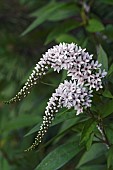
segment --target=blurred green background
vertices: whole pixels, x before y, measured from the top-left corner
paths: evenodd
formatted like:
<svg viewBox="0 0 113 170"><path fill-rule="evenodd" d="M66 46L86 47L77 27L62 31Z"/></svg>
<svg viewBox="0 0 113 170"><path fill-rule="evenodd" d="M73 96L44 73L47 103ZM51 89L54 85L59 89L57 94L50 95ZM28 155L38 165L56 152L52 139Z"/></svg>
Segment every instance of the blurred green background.
<svg viewBox="0 0 113 170"><path fill-rule="evenodd" d="M50 0L52 1L46 0L0 0L0 170L32 170L36 168L38 170L54 170L58 169L63 170L106 170L112 168L112 147L109 154L104 144L97 142L93 144L93 140L88 136L89 144L85 141L90 149L87 151L82 145L78 151L78 149L82 130L89 119L85 114L81 116L75 117L75 111L61 110L53 124L54 126L50 128L42 143L36 151L25 153L24 149L31 145L42 121L42 117L48 100L54 90L66 77L66 72L62 71L60 74L49 72L24 100L19 103L5 105L1 102L14 96L23 85L30 74L33 68L47 49L61 42L76 43L82 47L87 49L89 53L93 53L96 60L98 55L100 55L100 60L106 68L110 67L109 76L104 95L108 99L96 98L97 104L104 100L103 103L107 102L113 98L113 78L113 64L112 66L113 58L113 0ZM111 123L107 130L109 134L108 137L112 146L113 138L112 132L113 127L112 122L113 103L112 102L110 116L105 119L105 124ZM91 134L85 134L87 136ZM110 155L109 158L106 156Z"/></svg>

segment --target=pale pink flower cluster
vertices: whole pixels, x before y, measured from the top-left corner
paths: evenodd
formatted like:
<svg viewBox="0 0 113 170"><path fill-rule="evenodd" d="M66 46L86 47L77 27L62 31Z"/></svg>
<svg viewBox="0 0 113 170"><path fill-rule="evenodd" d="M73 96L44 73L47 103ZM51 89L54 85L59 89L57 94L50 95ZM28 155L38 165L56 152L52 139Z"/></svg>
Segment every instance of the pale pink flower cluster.
<svg viewBox="0 0 113 170"><path fill-rule="evenodd" d="M84 51L87 49L83 49L79 46L73 43L69 44L65 43L61 43L58 45L54 46L47 51L36 65L32 73L27 80L27 81L23 87L14 98L13 97L10 101L6 101L6 103L11 103L19 101L25 97L30 93L32 87L37 84L40 79L44 74L45 76L46 72L50 67L54 69L54 71L56 71L58 72L63 69L67 70L67 76L70 76L72 80L76 80L79 84L80 82L83 86L85 85L89 87L89 89L93 89L100 90L98 89L102 88L102 83L101 79L107 74L104 69L103 72L100 67L101 67L101 63L100 65L97 60L95 63L93 59L92 61L92 56L94 55L89 55L89 53Z"/></svg>
<svg viewBox="0 0 113 170"><path fill-rule="evenodd" d="M89 53L84 51L86 51L86 49L82 49L82 48L78 46L73 43L69 44L63 43L64 44L57 45L47 51L43 56L42 61L46 61L44 62L56 71L58 72L63 69L67 70L67 76L70 76L72 80L75 80L83 85L85 85L89 86L89 89L95 89L98 91L101 87L102 89L102 83L101 79L107 74L105 70L102 71L101 68L101 64L98 63L98 61L91 60L93 55L89 55Z"/></svg>
<svg viewBox="0 0 113 170"><path fill-rule="evenodd" d="M58 45L54 46L47 51L36 65L32 73L23 87L17 95L9 101L5 103L7 103L19 101L23 98L29 93L30 93L31 88L35 85L42 76L46 74L46 72L49 68L53 68L54 71L60 72L60 70L67 70L67 76L70 77L70 80L65 80L63 84L62 82L59 86L52 95L52 96L47 104L45 114L43 118L43 122L33 144L28 150L30 150L40 143L43 137L52 121L54 117L56 112L58 112L58 108L65 107L69 109L73 107L76 111L77 115L83 112L83 110L89 107L91 107L91 105L93 94L92 94L94 89L97 91L102 88L102 78L104 78L107 74L105 70L101 71L101 64L97 62L99 61L94 61L92 58L93 55L91 55L84 49L73 43L69 44L65 43L61 43Z"/></svg>
<svg viewBox="0 0 113 170"><path fill-rule="evenodd" d="M59 104L61 107L65 107L69 109L73 107L76 111L77 112L76 115L77 115L83 112L83 109L91 106L91 100L92 102L91 97L93 96L92 94L92 90L88 90L88 89L82 86L82 84L78 84L74 79L74 81L70 80L70 81L65 80L64 83L61 83L58 88L57 90L56 88L56 95L59 99Z"/></svg>

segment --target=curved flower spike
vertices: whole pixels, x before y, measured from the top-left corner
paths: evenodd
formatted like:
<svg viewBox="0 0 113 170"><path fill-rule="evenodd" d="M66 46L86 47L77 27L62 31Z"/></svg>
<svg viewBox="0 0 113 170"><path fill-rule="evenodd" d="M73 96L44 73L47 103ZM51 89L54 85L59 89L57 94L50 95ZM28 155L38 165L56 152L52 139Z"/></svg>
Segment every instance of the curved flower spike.
<svg viewBox="0 0 113 170"><path fill-rule="evenodd" d="M33 86L37 84L40 78L44 75L45 75L48 67L46 66L45 62L41 62L41 61L37 64L36 65L36 66L32 72L32 73L27 80L27 81L23 87L18 93L17 95L8 101L3 102L7 104L8 104L20 101L27 96L30 92Z"/></svg>
<svg viewBox="0 0 113 170"><path fill-rule="evenodd" d="M77 83L76 81L69 81L65 80L63 84L62 82L59 86L52 95L52 96L49 100L48 104L46 108L45 114L43 117L43 121L41 125L37 135L33 144L26 150L24 151L29 151L33 149L38 145L39 145L48 129L51 124L53 119L54 119L56 113L60 107L65 107L69 109L73 107L76 111L76 115L77 115L83 112L83 109L91 106L91 97L94 95L90 94L93 92L91 91Z"/></svg>
<svg viewBox="0 0 113 170"><path fill-rule="evenodd" d="M34 148L40 144L43 138L51 124L53 119L54 119L56 111L57 112L58 112L58 108L60 107L58 104L58 97L55 96L57 96L54 92L51 98L50 98L47 106L45 111L45 115L43 117L43 121L40 127L40 130L39 130L34 142L29 148L24 151L29 151L34 149Z"/></svg>
<svg viewBox="0 0 113 170"><path fill-rule="evenodd" d="M36 66L24 86L16 96L9 101L4 102L7 103L12 103L18 101L27 96L27 95L35 84L37 84L38 80L44 75L45 75L49 67L53 68L53 70L58 72L63 69L67 70L67 76L71 76L70 81L65 80L64 83L61 83L54 93L50 99L46 108L45 114L43 118L43 121L34 142L31 147L26 150L27 151L34 149L42 140L50 125L55 116L55 113L58 112L58 108L63 107L65 107L69 109L73 107L76 111L76 115L81 114L85 108L91 107L91 102L92 102L91 98L93 97L93 90L94 88L97 92L101 87L102 89L102 78L106 77L107 72L105 70L101 71L101 64L100 64L96 61L92 60L92 55L91 55L83 49L73 43L70 44L64 43L54 46L45 53Z"/></svg>
<svg viewBox="0 0 113 170"><path fill-rule="evenodd" d="M18 93L17 95L8 101L5 101L7 104L15 102L20 101L24 98L29 94L32 87L36 84L37 84L39 79L44 75L45 75L48 68L49 67L53 68L55 72L56 71L59 72L60 70L65 69L69 71L68 74L68 76L72 76L74 79L73 73L71 73L71 70L75 69L81 65L85 64L83 63L87 63L92 59L92 55L88 55L90 54L87 52L85 52L85 50L78 46L73 43L69 44L65 43L61 43L58 45L52 47L54 48L49 49L43 56L38 63L34 69L32 73L29 77L27 81L23 87Z"/></svg>

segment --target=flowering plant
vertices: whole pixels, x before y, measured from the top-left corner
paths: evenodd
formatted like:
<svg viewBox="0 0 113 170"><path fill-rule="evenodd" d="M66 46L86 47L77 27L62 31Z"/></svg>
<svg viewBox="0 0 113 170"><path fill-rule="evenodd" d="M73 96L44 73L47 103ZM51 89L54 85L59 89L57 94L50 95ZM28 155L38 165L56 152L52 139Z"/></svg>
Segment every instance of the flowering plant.
<svg viewBox="0 0 113 170"><path fill-rule="evenodd" d="M107 72L105 70L101 70L101 64L97 62L99 61L94 61L92 58L93 55L91 55L87 52L85 52L86 50L73 43L69 44L65 43L59 43L61 44L55 46L47 51L40 60L29 77L23 88L18 93L15 97L10 100L5 102L6 103L11 103L19 101L28 94L29 94L31 89L38 81L43 75L45 75L50 66L53 70L58 72L63 69L67 70L67 76L68 76L70 80L65 80L63 84L62 82L52 95L52 97L50 98L45 111L45 115L43 117L43 121L34 142L31 147L26 150L31 150L34 148L41 142L44 135L47 131L55 116L55 113L59 111L57 110L62 107L65 107L69 109L73 107L76 111L76 115L83 113L84 109L91 107L91 104L93 95L93 91L96 90L97 91L102 88L102 78L106 77Z"/></svg>

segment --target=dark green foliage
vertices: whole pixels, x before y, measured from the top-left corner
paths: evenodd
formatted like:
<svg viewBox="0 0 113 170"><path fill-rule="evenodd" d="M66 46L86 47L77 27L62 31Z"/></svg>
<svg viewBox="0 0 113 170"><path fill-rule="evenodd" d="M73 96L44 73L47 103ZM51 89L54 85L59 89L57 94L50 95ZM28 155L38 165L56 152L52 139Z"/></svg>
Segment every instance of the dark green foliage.
<svg viewBox="0 0 113 170"><path fill-rule="evenodd" d="M113 170L113 85L113 0L83 0L53 0L49 1L45 0L41 1L21 0L16 1L12 0L1 0L0 3L0 170L58 170ZM31 145L42 121L42 117L48 100L55 89L66 77L66 71L62 71L60 74L54 73L51 69L47 74L24 100L19 103L4 105L2 101L12 98L21 88L32 71L33 68L47 49L60 42L74 42L94 54L94 58L98 60L102 64L102 68L109 72L108 73L103 82L104 88L98 92L95 92L91 109L86 111L78 116L76 116L76 112L73 110L61 109L57 115L43 141L37 149L30 152L24 153L24 150Z"/></svg>

